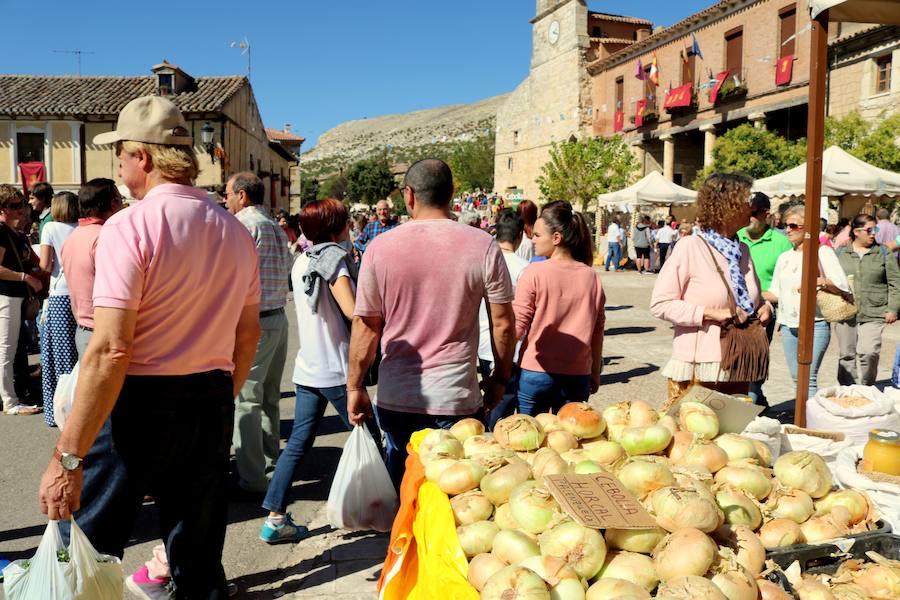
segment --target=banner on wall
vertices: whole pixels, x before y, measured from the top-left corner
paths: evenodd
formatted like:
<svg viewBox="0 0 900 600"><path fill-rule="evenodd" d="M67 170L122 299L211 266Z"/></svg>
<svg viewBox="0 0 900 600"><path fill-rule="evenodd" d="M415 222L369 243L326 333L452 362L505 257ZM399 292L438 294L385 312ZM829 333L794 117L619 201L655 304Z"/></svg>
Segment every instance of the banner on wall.
<svg viewBox="0 0 900 600"><path fill-rule="evenodd" d="M690 105L692 100L692 83L688 83L671 90L667 93L664 103L664 108L667 109L679 107L685 107Z"/></svg>
<svg viewBox="0 0 900 600"><path fill-rule="evenodd" d="M636 102L635 125L637 128L642 127L643 123L643 117L646 110L646 99L641 99Z"/></svg>
<svg viewBox="0 0 900 600"><path fill-rule="evenodd" d="M624 128L624 111L615 111L614 124L614 132L621 132Z"/></svg>
<svg viewBox="0 0 900 600"><path fill-rule="evenodd" d="M776 68L775 81L776 85L786 85L790 83L792 79L792 71L794 56L792 55L788 55L779 59L776 64Z"/></svg>
<svg viewBox="0 0 900 600"><path fill-rule="evenodd" d="M41 162L28 162L19 164L20 177L22 182L23 192L27 199L29 195L29 191L37 183L46 181L45 165Z"/></svg>
<svg viewBox="0 0 900 600"><path fill-rule="evenodd" d="M718 93L722 85L729 75L731 71L727 70L719 73L716 77L714 86L710 94L710 102L714 104L716 101Z"/></svg>

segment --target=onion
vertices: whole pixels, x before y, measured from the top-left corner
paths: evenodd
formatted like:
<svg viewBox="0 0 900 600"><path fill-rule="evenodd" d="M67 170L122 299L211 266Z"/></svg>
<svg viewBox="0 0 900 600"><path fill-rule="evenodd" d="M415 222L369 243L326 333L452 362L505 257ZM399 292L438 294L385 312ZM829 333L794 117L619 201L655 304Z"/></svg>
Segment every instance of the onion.
<svg viewBox="0 0 900 600"><path fill-rule="evenodd" d="M737 562L745 568L749 573L755 577L761 573L764 566L766 551L760 539L749 527L742 525L725 525L715 532L716 539L734 551Z"/></svg>
<svg viewBox="0 0 900 600"><path fill-rule="evenodd" d="M694 443L695 436L693 433L685 431L679 431L673 435L671 444L668 449L668 456L671 462L678 463L684 456L689 447Z"/></svg>
<svg viewBox="0 0 900 600"><path fill-rule="evenodd" d="M607 555L599 575L600 579L608 577L629 581L641 587L650 593L657 585L659 580L653 560L646 555L624 551L611 551Z"/></svg>
<svg viewBox="0 0 900 600"><path fill-rule="evenodd" d="M626 456L625 450L619 443L606 440L601 440L590 444L581 444L591 460L604 465L611 465Z"/></svg>
<svg viewBox="0 0 900 600"><path fill-rule="evenodd" d="M722 485L715 493L716 501L725 516L725 522L734 525L746 525L755 530L759 528L762 522L762 516L761 511L755 500L742 490L728 485Z"/></svg>
<svg viewBox="0 0 900 600"><path fill-rule="evenodd" d="M443 471L438 480L438 487L445 493L452 496L471 490L479 486L480 481L485 474L485 470L478 461L470 459L463 459Z"/></svg>
<svg viewBox="0 0 900 600"><path fill-rule="evenodd" d="M455 438L441 440L434 444L428 452L420 455L422 462L428 462L434 458L440 458L447 457L459 459L464 457L464 450L462 444Z"/></svg>
<svg viewBox="0 0 900 600"><path fill-rule="evenodd" d="M709 494L701 491L696 487L667 487L654 492L651 498L651 503L658 525L671 532L684 527L692 527L707 533L712 532L722 524L723 514Z"/></svg>
<svg viewBox="0 0 900 600"><path fill-rule="evenodd" d="M686 466L701 466L711 473L715 473L727 465L728 461L728 456L724 450L719 446L702 438L696 438L683 453L679 459L674 461L676 464Z"/></svg>
<svg viewBox="0 0 900 600"><path fill-rule="evenodd" d="M586 600L613 600L617 599L638 600L651 600L651 596L644 588L626 580L611 578L600 578L588 588L586 595Z"/></svg>
<svg viewBox="0 0 900 600"><path fill-rule="evenodd" d="M786 486L799 489L806 492L814 499L823 497L831 490L833 483L831 474L824 460L819 456L811 452L803 451L792 451L780 456L774 464L774 473L776 478Z"/></svg>
<svg viewBox="0 0 900 600"><path fill-rule="evenodd" d="M657 591L656 599L660 600L729 600L719 589L712 581L703 577L693 576L686 576L673 579L662 583Z"/></svg>
<svg viewBox="0 0 900 600"><path fill-rule="evenodd" d="M505 563L489 553L482 553L473 557L469 563L467 579L472 586L480 592L483 588L487 580L495 573L506 567Z"/></svg>
<svg viewBox="0 0 900 600"><path fill-rule="evenodd" d="M666 427L674 436L679 430L678 424L676 420L673 416L666 414L661 414L661 415L657 424L661 426Z"/></svg>
<svg viewBox="0 0 900 600"><path fill-rule="evenodd" d="M800 524L800 528L803 542L811 544L841 537L849 533L849 528L845 519L841 519L837 511L825 515L812 517L804 523Z"/></svg>
<svg viewBox="0 0 900 600"><path fill-rule="evenodd" d="M485 584L480 596L481 600L550 600L550 593L545 582L534 572L524 567L516 566L510 566L502 569L489 578Z"/></svg>
<svg viewBox="0 0 900 600"><path fill-rule="evenodd" d="M473 418L465 418L455 423L449 430L450 432L458 441L463 442L467 439L476 435L481 435L486 431L483 423L477 419Z"/></svg>
<svg viewBox="0 0 900 600"><path fill-rule="evenodd" d="M589 460L589 454L585 450L578 448L572 449L562 453L560 455L568 464L573 465L584 460Z"/></svg>
<svg viewBox="0 0 900 600"><path fill-rule="evenodd" d="M459 462L457 459L448 457L434 457L434 454L427 463L423 461L424 467L425 477L430 481L437 483L439 480L441 475L445 470Z"/></svg>
<svg viewBox="0 0 900 600"><path fill-rule="evenodd" d="M800 542L802 538L800 526L794 520L783 518L777 518L763 524L759 531L759 537L763 546L767 549L776 549L792 545Z"/></svg>
<svg viewBox="0 0 900 600"><path fill-rule="evenodd" d="M580 580L565 579L550 588L550 600L585 600L586 595L585 587Z"/></svg>
<svg viewBox="0 0 900 600"><path fill-rule="evenodd" d="M606 546L602 536L597 530L584 527L573 521L568 521L555 526L541 535L539 540L541 554L562 558L574 569L579 576L588 579L592 578L600 571L606 557Z"/></svg>
<svg viewBox="0 0 900 600"><path fill-rule="evenodd" d="M501 446L518 451L525 451L534 450L540 447L545 437L545 433L539 422L529 415L515 414L499 420L494 427L494 437Z"/></svg>
<svg viewBox="0 0 900 600"><path fill-rule="evenodd" d="M496 557L508 564L518 564L529 557L541 554L538 544L525 533L517 529L503 529L498 532L494 538L491 553Z"/></svg>
<svg viewBox="0 0 900 600"><path fill-rule="evenodd" d="M770 495L765 506L766 515L776 518L787 518L799 524L806 521L813 514L814 506L812 498L805 491L777 486Z"/></svg>
<svg viewBox="0 0 900 600"><path fill-rule="evenodd" d="M631 427L644 427L653 425L657 423L659 419L659 413L647 402L639 400L635 400L630 403L628 414L628 425Z"/></svg>
<svg viewBox="0 0 900 600"><path fill-rule="evenodd" d="M586 402L569 402L560 409L557 415L562 428L576 436L579 439L594 438L599 436L605 431L605 423L601 415Z"/></svg>
<svg viewBox="0 0 900 600"><path fill-rule="evenodd" d="M507 503L514 488L531 478L531 468L524 462L516 460L489 473L482 478L480 487L487 499L495 505Z"/></svg>
<svg viewBox="0 0 900 600"><path fill-rule="evenodd" d="M640 529L621 529L609 528L605 530L605 540L608 547L614 549L645 554L650 554L653 550L666 536L666 531L660 527Z"/></svg>
<svg viewBox="0 0 900 600"><path fill-rule="evenodd" d="M562 429L557 416L551 413L543 413L535 415L535 419L539 422L546 433Z"/></svg>
<svg viewBox="0 0 900 600"><path fill-rule="evenodd" d="M706 439L711 440L717 436L719 431L719 420L717 415L709 406L695 402L682 402L679 406L679 423L682 429L694 433Z"/></svg>
<svg viewBox="0 0 900 600"><path fill-rule="evenodd" d="M830 513L835 506L843 506L848 510L849 516L849 524L853 525L860 522L868 516L870 508L868 499L863 493L853 489L842 489L831 492L815 503L815 510L817 515Z"/></svg>
<svg viewBox="0 0 900 600"><path fill-rule="evenodd" d="M729 600L757 600L758 592L755 579L745 568L738 563L734 554L729 548L720 549L720 559L712 568L712 581Z"/></svg>
<svg viewBox="0 0 900 600"><path fill-rule="evenodd" d="M569 465L556 451L551 448L541 448L536 452L532 461L532 471L534 479L540 481L547 475L560 474L564 474L570 471Z"/></svg>
<svg viewBox="0 0 900 600"><path fill-rule="evenodd" d="M578 447L578 438L573 434L568 431L562 430L558 430L547 433L545 441L546 446L556 450L559 454Z"/></svg>
<svg viewBox="0 0 900 600"><path fill-rule="evenodd" d="M632 458L619 469L617 476L624 486L638 499L642 499L649 494L658 489L675 483L674 476L668 467L658 462L636 458Z"/></svg>
<svg viewBox="0 0 900 600"><path fill-rule="evenodd" d="M772 463L772 452L770 447L765 443L760 440L749 438L755 449L757 454L757 459L760 465L764 467L771 467Z"/></svg>
<svg viewBox="0 0 900 600"><path fill-rule="evenodd" d="M512 515L509 504L508 503L497 506L494 515L494 520L501 529L520 529L520 525L517 523Z"/></svg>
<svg viewBox="0 0 900 600"><path fill-rule="evenodd" d="M900 561L891 561L873 551L872 558L878 562L874 565L868 562L858 566L861 568L850 571L853 582L863 589L870 598L900 598ZM845 562L841 567L848 566L850 562ZM842 575L842 570L838 570L837 576Z"/></svg>
<svg viewBox="0 0 900 600"><path fill-rule="evenodd" d="M447 441L453 442L454 441L459 442L447 429L432 429L423 437L417 450L420 456L431 453L438 444Z"/></svg>
<svg viewBox="0 0 900 600"><path fill-rule="evenodd" d="M751 440L733 433L724 433L712 440L723 449L729 457L729 461L733 461L748 458L757 458L756 450Z"/></svg>
<svg viewBox="0 0 900 600"><path fill-rule="evenodd" d="M485 434L472 436L463 442L464 454L466 458L473 458L479 455L489 453L503 448L492 436Z"/></svg>
<svg viewBox="0 0 900 600"><path fill-rule="evenodd" d="M714 500L711 490L713 482L713 477L707 468L699 465L673 465L671 469L676 481L676 485L682 487L695 487L699 486L700 491L707 492L709 497Z"/></svg>
<svg viewBox="0 0 900 600"><path fill-rule="evenodd" d="M701 576L707 572L717 556L718 546L709 536L695 528L682 528L668 535L653 552L653 562L656 572L661 580L665 581L679 577L691 575Z"/></svg>
<svg viewBox="0 0 900 600"><path fill-rule="evenodd" d="M524 560L519 565L528 568L536 573L550 586L555 586L561 581L568 579L575 580L581 585L579 576L571 566L562 558L551 556L543 556L539 555L530 557Z"/></svg>
<svg viewBox="0 0 900 600"><path fill-rule="evenodd" d="M628 427L622 433L620 443L629 455L636 455L655 454L664 450L672 439L672 433L665 427L658 425L653 425L644 427Z"/></svg>
<svg viewBox="0 0 900 600"><path fill-rule="evenodd" d="M760 600L793 600L793 597L784 590L778 585L766 579L757 578L756 583L758 590Z"/></svg>
<svg viewBox="0 0 900 600"><path fill-rule="evenodd" d="M770 477L759 468L748 465L729 464L716 472L715 479L716 483L725 483L746 491L758 500L762 500L766 498L772 489L772 482Z"/></svg>
<svg viewBox="0 0 900 600"><path fill-rule="evenodd" d="M831 591L837 600L869 600L870 597L862 587L856 584L844 583L832 585Z"/></svg>
<svg viewBox="0 0 900 600"><path fill-rule="evenodd" d="M493 512L493 506L488 498L481 491L473 490L453 497L450 501L451 508L453 512L456 525L465 525L489 519Z"/></svg>
<svg viewBox="0 0 900 600"><path fill-rule="evenodd" d="M629 402L621 402L619 403L607 406L602 412L602 416L604 421L608 426L613 424L618 425L628 425L629 413Z"/></svg>
<svg viewBox="0 0 900 600"><path fill-rule="evenodd" d="M793 585L796 593L800 600L836 600L834 596L826 585L819 581L809 578L803 578L801 582Z"/></svg>
<svg viewBox="0 0 900 600"><path fill-rule="evenodd" d="M470 558L478 554L490 552L492 547L493 541L499 530L498 526L492 521L484 520L473 523L467 525L463 525L457 528L457 534L460 545L467 558Z"/></svg>
<svg viewBox="0 0 900 600"><path fill-rule="evenodd" d="M585 460L575 464L573 471L577 474L589 474L606 471L599 463L592 460Z"/></svg>
<svg viewBox="0 0 900 600"><path fill-rule="evenodd" d="M560 507L548 490L536 481L531 480L520 484L513 490L509 500L510 509L513 517L520 525L524 531L535 534L542 533L556 516L560 514Z"/></svg>

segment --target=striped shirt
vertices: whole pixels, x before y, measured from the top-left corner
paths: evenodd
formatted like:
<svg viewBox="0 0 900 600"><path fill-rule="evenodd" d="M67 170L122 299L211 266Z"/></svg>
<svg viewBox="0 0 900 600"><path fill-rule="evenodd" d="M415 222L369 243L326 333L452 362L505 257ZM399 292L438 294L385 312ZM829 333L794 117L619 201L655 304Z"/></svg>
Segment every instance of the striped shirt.
<svg viewBox="0 0 900 600"><path fill-rule="evenodd" d="M398 226L399 222L394 219L390 219L387 223L383 223L379 220L367 223L360 235L356 239L354 244L359 252L364 252L370 242L376 238L377 236Z"/></svg>
<svg viewBox="0 0 900 600"><path fill-rule="evenodd" d="M258 206L249 206L239 211L235 216L248 230L256 245L258 255L261 295L260 312L285 307L288 284L292 263L287 237L282 228Z"/></svg>

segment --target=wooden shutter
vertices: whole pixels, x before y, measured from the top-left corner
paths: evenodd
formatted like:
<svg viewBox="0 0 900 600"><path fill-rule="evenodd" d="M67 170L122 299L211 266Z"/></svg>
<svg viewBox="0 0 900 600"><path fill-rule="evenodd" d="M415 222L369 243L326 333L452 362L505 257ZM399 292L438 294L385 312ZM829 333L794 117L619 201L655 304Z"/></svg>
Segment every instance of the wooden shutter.
<svg viewBox="0 0 900 600"><path fill-rule="evenodd" d="M618 77L615 81L615 99L616 103L615 108L616 111L623 110L624 104L624 77Z"/></svg>
<svg viewBox="0 0 900 600"><path fill-rule="evenodd" d="M686 49L684 51L687 55L687 61L682 60L682 76L681 81L682 85L694 82L695 64L695 55L690 50Z"/></svg>
<svg viewBox="0 0 900 600"><path fill-rule="evenodd" d="M726 51L726 69L734 73L740 74L742 67L742 57L743 43L742 26L725 33Z"/></svg>
<svg viewBox="0 0 900 600"><path fill-rule="evenodd" d="M794 54L796 38L790 39L790 41L785 41L796 34L796 3L779 10L780 29L779 48L777 54L779 58Z"/></svg>

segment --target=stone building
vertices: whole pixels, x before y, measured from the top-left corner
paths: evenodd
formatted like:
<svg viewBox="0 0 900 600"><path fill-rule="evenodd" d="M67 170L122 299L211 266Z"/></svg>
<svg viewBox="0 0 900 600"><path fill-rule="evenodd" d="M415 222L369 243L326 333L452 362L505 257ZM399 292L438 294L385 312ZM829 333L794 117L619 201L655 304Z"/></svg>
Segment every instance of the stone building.
<svg viewBox="0 0 900 600"><path fill-rule="evenodd" d="M587 11L585 0L537 0L535 17L531 20L533 45L529 76L508 97L497 113L495 163L495 190L503 196L513 199L540 198L536 180L548 158L552 143L591 134L592 116L591 81L586 68L591 59L608 56L651 34L649 21Z"/></svg>
<svg viewBox="0 0 900 600"><path fill-rule="evenodd" d="M834 37L829 48L829 65L831 69L826 83L829 97L828 114L839 117L856 110L865 118L872 120L880 118L883 114L896 112L900 106L900 72L897 67L900 62L900 27L892 26L840 23L832 25Z"/></svg>
<svg viewBox="0 0 900 600"><path fill-rule="evenodd" d="M56 190L77 190L81 183L96 177L117 178L117 160L112 146L99 146L91 143L96 134L114 129L119 112L130 100L144 95L159 94L171 98L184 114L193 139L201 170L195 185L212 190L220 189L234 172L247 170L257 173L266 183L266 206L288 209L290 163L296 160L280 147L273 147L265 131L250 83L245 76L192 77L177 66L164 61L152 68L152 76L129 77L0 75L0 183L22 184L18 164L26 162L42 162L46 178ZM204 144L204 130L212 138Z"/></svg>
<svg viewBox="0 0 900 600"><path fill-rule="evenodd" d="M281 188L281 194L288 197L288 205L279 204L279 208L283 208L291 214L297 214L300 209L301 174L299 160L302 144L306 139L291 132L291 124L285 124L282 130L265 128L270 147L276 156L273 166L273 173L277 174L277 179ZM273 187L276 181L273 177Z"/></svg>

